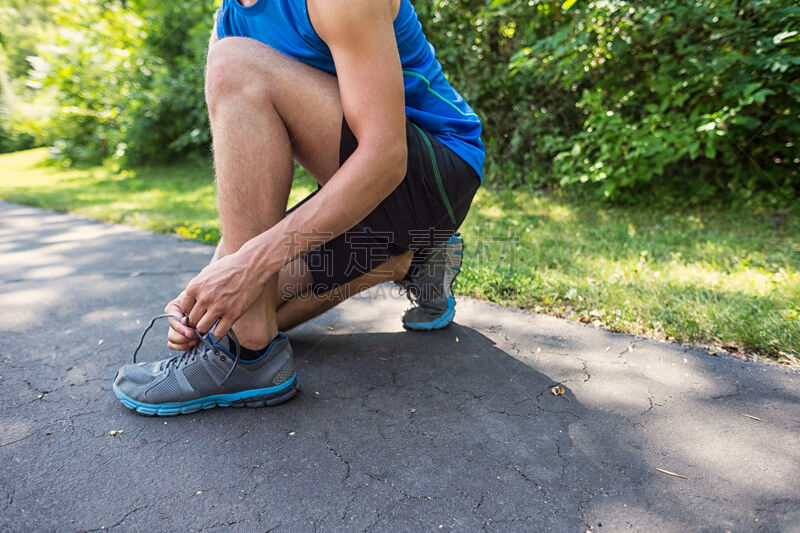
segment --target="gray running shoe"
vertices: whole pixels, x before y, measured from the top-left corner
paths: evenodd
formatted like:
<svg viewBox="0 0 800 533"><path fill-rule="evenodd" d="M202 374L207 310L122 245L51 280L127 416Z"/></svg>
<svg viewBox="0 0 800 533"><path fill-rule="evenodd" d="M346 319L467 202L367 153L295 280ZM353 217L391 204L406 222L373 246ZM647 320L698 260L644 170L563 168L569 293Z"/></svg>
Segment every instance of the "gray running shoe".
<svg viewBox="0 0 800 533"><path fill-rule="evenodd" d="M419 266L410 278L397 282L405 291L413 307L407 310L402 318L404 327L411 330L432 330L444 328L451 323L455 315L455 299L452 292L452 285L461 270L464 242L457 231L442 245L431 248L423 264Z"/></svg>
<svg viewBox="0 0 800 533"><path fill-rule="evenodd" d="M263 356L255 360L241 361L238 357L239 348L237 340L226 337L218 339L210 333L201 338L200 344L183 353L167 359L149 363L136 363L136 353L141 346L144 337L134 353L134 363L125 365L117 372L112 387L117 398L128 408L145 415L172 415L190 413L219 406L256 407L277 405L292 398L298 392L292 349L286 336L283 332L272 342ZM168 315L160 315L152 320L145 333L152 327L154 321Z"/></svg>

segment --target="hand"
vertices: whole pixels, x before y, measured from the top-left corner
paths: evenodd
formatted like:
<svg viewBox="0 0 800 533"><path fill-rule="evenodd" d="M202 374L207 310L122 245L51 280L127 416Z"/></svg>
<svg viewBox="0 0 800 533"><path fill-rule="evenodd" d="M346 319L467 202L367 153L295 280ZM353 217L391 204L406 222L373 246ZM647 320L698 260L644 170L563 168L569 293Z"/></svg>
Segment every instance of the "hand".
<svg viewBox="0 0 800 533"><path fill-rule="evenodd" d="M164 310L165 313L181 317L184 317L182 323L172 317L169 320L170 329L168 333L168 339L167 346L170 350L179 351L186 351L199 343L199 340L192 329L188 325L188 319L181 307L180 303L185 293L182 293L167 305Z"/></svg>
<svg viewBox="0 0 800 533"><path fill-rule="evenodd" d="M188 324L193 326L202 334L207 333L219 319L213 334L219 338L225 336L233 325L257 299L264 289L263 284L258 278L258 273L251 268L249 258L239 252L221 258L205 267L188 285L178 305L189 318Z"/></svg>

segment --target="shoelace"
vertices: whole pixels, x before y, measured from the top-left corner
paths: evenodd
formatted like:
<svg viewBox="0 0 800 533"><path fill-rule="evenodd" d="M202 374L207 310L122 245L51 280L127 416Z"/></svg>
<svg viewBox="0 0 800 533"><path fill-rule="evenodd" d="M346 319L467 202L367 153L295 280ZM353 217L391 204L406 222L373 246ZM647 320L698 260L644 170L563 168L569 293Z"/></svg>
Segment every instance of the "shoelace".
<svg viewBox="0 0 800 533"><path fill-rule="evenodd" d="M165 367L173 366L176 368L182 363L198 353L202 344L206 353L209 349L215 354L219 354L219 350L226 352L230 356L231 354L221 346L215 344L208 339L208 335L201 335L195 328L191 328L200 340L200 344L194 346L188 350L171 358L165 363ZM142 334L138 344L133 353L133 363L136 364L136 357L143 344L145 338L147 334L152 328L157 320L165 318L174 318L180 322L183 319L171 314L161 314L153 317L148 325ZM235 344L235 355L233 364L222 382L224 384L238 365L240 358L241 347L237 338L234 332L231 329L228 334ZM210 334L214 331L215 324L208 333Z"/></svg>
<svg viewBox="0 0 800 533"><path fill-rule="evenodd" d="M399 288L399 295L401 296L405 295L410 302L414 308L419 307L418 295L415 292L410 281L401 280L399 281L395 281L395 283Z"/></svg>

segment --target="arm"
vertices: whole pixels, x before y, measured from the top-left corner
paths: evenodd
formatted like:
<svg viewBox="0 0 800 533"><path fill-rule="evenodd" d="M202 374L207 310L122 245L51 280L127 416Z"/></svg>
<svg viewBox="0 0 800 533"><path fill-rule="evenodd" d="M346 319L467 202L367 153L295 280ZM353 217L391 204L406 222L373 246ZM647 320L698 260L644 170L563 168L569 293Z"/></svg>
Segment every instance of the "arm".
<svg viewBox="0 0 800 533"><path fill-rule="evenodd" d="M187 287L180 307L189 314L198 300L210 301L212 294L226 294L225 302L216 301L214 311L204 309L191 315L199 330L206 331L220 318L215 335L224 335L258 295L270 277L276 274L283 265L320 244L320 240L330 239L344 232L361 220L395 189L405 176L407 154L402 70L394 32L390 2L373 0L309 0L309 15L319 35L326 41L334 58L344 115L360 144L347 161L315 196L271 228L250 240L236 252L210 264Z"/></svg>
<svg viewBox="0 0 800 533"><path fill-rule="evenodd" d="M368 214L399 185L405 175L407 157L403 76L394 30L390 2L371 0L340 0L334 3L327 0L308 1L309 15L319 35L328 44L336 65L342 105L345 117L358 141L358 147L342 167L315 196L269 230L245 244L241 251L256 263L264 281L286 263L320 244L320 234L332 238L351 228Z"/></svg>

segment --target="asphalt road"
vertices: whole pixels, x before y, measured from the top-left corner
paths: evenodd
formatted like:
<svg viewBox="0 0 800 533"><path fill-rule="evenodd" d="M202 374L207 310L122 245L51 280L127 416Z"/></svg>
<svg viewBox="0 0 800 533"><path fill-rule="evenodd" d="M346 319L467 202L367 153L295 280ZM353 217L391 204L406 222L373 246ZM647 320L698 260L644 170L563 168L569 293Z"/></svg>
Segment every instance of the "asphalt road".
<svg viewBox="0 0 800 533"><path fill-rule="evenodd" d="M363 531L661 531L800 532L800 374L774 366L713 357L696 348L661 343L461 298L454 325L441 332L403 332L399 318L407 302L386 284L289 333L297 356L301 393L291 402L268 409L221 409L170 418L143 418L122 407L110 389L116 368L128 361L142 328L212 256L208 246L0 202L0 531L209 531ZM164 324L146 346L153 358L163 358ZM563 385L565 395L552 395L554 385Z"/></svg>

